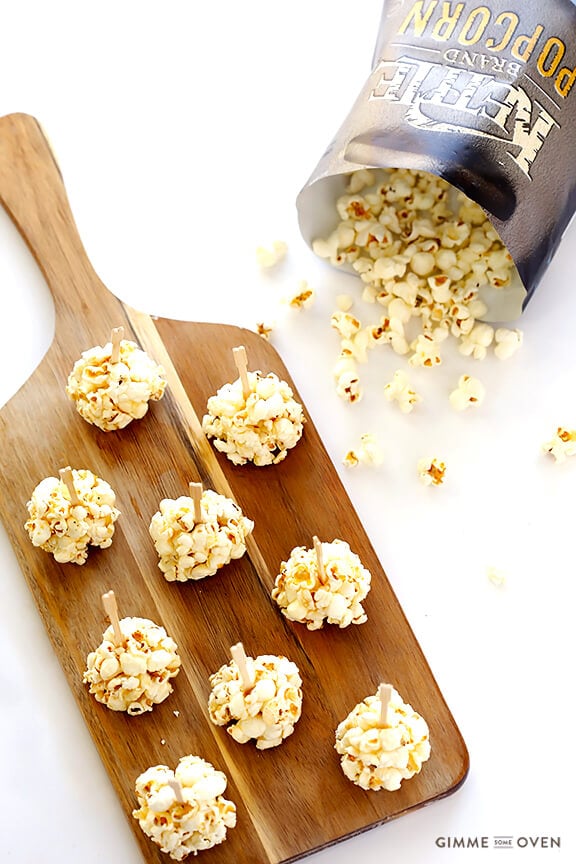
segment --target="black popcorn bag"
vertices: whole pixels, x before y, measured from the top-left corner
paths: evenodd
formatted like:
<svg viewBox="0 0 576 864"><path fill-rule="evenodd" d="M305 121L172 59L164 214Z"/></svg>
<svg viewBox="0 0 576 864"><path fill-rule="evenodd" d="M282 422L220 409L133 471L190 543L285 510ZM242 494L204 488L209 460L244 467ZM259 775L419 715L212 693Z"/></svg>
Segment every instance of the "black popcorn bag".
<svg viewBox="0 0 576 864"><path fill-rule="evenodd" d="M482 207L513 259L516 268L511 284L504 290L485 289L489 320L510 320L518 316L540 282L576 209L576 7L571 0L491 0L485 4L436 0L385 0L370 76L356 102L296 200L300 227L307 244L330 234L338 223L335 202L345 191L350 174L363 168L408 169L438 175Z"/></svg>

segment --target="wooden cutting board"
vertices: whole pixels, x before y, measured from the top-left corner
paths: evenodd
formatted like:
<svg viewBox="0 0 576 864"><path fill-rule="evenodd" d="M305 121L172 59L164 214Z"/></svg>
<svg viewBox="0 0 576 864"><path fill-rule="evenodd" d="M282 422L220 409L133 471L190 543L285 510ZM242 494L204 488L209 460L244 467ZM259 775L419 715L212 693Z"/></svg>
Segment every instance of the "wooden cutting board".
<svg viewBox="0 0 576 864"><path fill-rule="evenodd" d="M31 248L52 292L56 314L55 340L34 374L0 412L0 485L3 521L69 683L147 862L169 861L144 835L133 818L135 777L148 766L161 763L174 767L180 757L191 752L207 759L229 776L227 795L238 804L238 822L225 844L203 853L203 861L263 864L291 861L440 798L459 788L468 771L468 756L464 742L371 545L307 412L304 438L281 465L260 468L232 466L202 435L200 424L208 396L235 376L231 348L244 343L251 367L274 372L295 386L275 350L256 334L230 326L153 319L122 304L96 277L78 236L57 165L35 119L22 114L0 118L0 199ZM91 698L82 680L86 656L99 642L107 624L100 602L101 593L113 588L122 614L144 616L164 625L179 645L183 666L170 697L146 716L130 717L110 711ZM229 646L242 639L248 654L282 653L298 664L303 680L303 714L293 735L279 747L264 752L237 743L207 719L208 676L228 660ZM333 744L335 727L360 699L374 692L381 680L388 680L429 721L433 754L420 773L395 793L362 791L343 776ZM161 575L147 526L161 499L185 494L190 480L196 480L234 498L256 524L247 555L208 579L186 584L168 584ZM368 622L342 630L328 626L316 632L286 621L268 597L280 564L295 545L310 545L314 533L324 540L345 538L373 575L372 589L365 603ZM104 433L82 420L64 392L67 375L83 350L108 340L111 329L119 325L168 371L168 387L163 401L153 404L145 418L118 432ZM50 555L32 546L23 527L27 514L25 504L37 482L67 465L92 470L113 485L121 513L111 548L91 552L85 566L58 565Z"/></svg>

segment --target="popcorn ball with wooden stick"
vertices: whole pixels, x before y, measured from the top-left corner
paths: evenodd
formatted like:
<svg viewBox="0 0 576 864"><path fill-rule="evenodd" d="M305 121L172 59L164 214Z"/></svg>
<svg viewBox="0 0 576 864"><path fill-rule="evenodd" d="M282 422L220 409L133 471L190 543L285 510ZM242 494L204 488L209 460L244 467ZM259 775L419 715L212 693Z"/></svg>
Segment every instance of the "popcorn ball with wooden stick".
<svg viewBox="0 0 576 864"><path fill-rule="evenodd" d="M371 588L371 574L363 565L358 555L352 552L348 543L338 538L329 543L321 543L318 538L313 537L314 548L294 547L287 561L283 561L271 595L281 609L283 615L290 620L304 623L309 630L320 629L324 623L335 624L342 628L352 624L363 624L367 619L362 603Z"/></svg>
<svg viewBox="0 0 576 864"><path fill-rule="evenodd" d="M262 750L277 746L293 732L296 723L301 716L302 702L302 682L297 665L282 655L260 655L254 658L246 656L242 643L238 643L231 648L232 661L210 676L211 691L208 704L209 715L212 722L219 726L227 726L227 731L235 741L242 744L254 740L258 749Z"/></svg>
<svg viewBox="0 0 576 864"><path fill-rule="evenodd" d="M87 668L83 676L83 682L89 685L89 691L98 701L114 711L126 711L130 716L139 715L152 710L154 706L163 702L173 691L171 680L178 674L181 664L176 644L163 627L148 619L136 617L119 618L114 592L110 591L102 595L102 603L111 623L104 633L101 644L87 656Z"/></svg>
<svg viewBox="0 0 576 864"><path fill-rule="evenodd" d="M201 757L188 755L180 759L175 771L164 765L151 766L136 779L135 788L139 806L132 814L146 835L174 860L180 861L188 856L218 845L226 839L228 829L236 826L236 805L223 797L227 784L227 776Z"/></svg>
<svg viewBox="0 0 576 864"><path fill-rule="evenodd" d="M147 413L150 400L158 401L162 398L167 383L163 367L157 364L132 341L123 339L124 329L119 327L112 330L111 340L102 347L97 346L83 352L80 359L76 361L67 381L66 393L72 400L81 416L88 422L105 431L113 431L125 428L133 419L141 419Z"/></svg>
<svg viewBox="0 0 576 864"><path fill-rule="evenodd" d="M182 496L176 499L163 499L149 526L149 531L160 559L158 565L167 581L181 581L196 580L213 575L232 560L242 557L246 551L246 539L253 529L255 523L243 515L239 506L234 501L212 490L203 490L201 483L191 482L189 486L191 496Z"/></svg>
<svg viewBox="0 0 576 864"><path fill-rule="evenodd" d="M399 789L403 780L409 779L420 772L423 763L428 760L431 751L428 724L410 705L404 702L396 690L390 684L382 683L375 695L371 695L355 706L348 716L337 726L335 748L341 756L341 767L346 777L365 790L383 790L394 791Z"/></svg>
<svg viewBox="0 0 576 864"><path fill-rule="evenodd" d="M51 476L43 479L35 488L27 505L29 517L25 523L25 528L33 544L52 554L58 563L85 564L90 546L104 549L111 545L115 528L115 523L121 512L115 507L116 496L110 485L87 469L73 469L69 466L60 470L59 478Z"/></svg>
<svg viewBox="0 0 576 864"><path fill-rule="evenodd" d="M272 372L264 376L260 371L248 372L245 346L239 346L232 351L239 374L239 378L222 386L207 402L207 414L203 417L202 426L207 436L214 440L214 446L236 465L243 465L250 461L257 466L276 464L284 460L289 450L296 446L303 433L304 416L302 405L295 400L293 392L289 385Z"/></svg>

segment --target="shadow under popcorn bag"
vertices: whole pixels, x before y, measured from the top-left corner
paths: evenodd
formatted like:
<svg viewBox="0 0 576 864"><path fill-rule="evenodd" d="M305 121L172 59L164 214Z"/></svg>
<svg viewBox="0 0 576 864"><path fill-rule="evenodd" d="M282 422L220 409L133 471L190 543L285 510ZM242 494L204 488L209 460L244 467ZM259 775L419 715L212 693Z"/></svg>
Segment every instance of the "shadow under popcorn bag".
<svg viewBox="0 0 576 864"><path fill-rule="evenodd" d="M441 320L435 297L476 304L474 318L501 322L517 318L539 284L576 209L576 149L573 137L576 119L576 7L571 0L549 0L543 4L525 0L491 0L487 3L390 0L384 3L370 78L297 199L301 235L316 253L333 264L357 272L374 299L401 299L409 305L419 304Z"/></svg>

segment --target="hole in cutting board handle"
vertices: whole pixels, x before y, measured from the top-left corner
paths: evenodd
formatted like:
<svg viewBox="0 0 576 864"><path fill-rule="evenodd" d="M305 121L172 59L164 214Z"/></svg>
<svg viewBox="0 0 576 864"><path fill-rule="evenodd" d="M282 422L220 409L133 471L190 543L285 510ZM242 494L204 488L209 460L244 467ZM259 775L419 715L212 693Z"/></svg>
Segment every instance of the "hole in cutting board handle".
<svg viewBox="0 0 576 864"><path fill-rule="evenodd" d="M28 378L40 363L51 345L55 334L55 308L51 293L41 272L22 237L7 212L0 206L0 366L4 370L0 380L0 406L4 405Z"/></svg>

